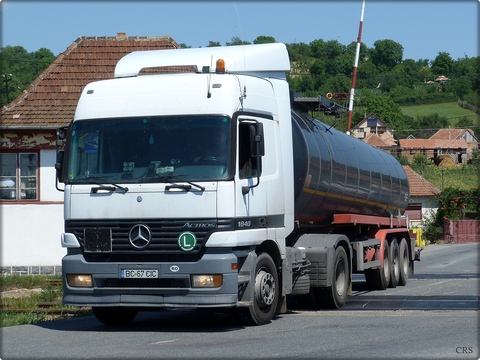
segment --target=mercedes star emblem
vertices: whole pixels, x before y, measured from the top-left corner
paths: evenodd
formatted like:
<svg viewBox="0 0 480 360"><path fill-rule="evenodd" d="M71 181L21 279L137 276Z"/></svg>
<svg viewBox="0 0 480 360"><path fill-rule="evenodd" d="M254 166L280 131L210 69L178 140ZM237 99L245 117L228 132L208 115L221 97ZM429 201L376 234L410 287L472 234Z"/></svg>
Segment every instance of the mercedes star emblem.
<svg viewBox="0 0 480 360"><path fill-rule="evenodd" d="M137 224L130 229L129 234L129 240L132 246L138 249L143 249L147 247L150 243L152 239L152 234L150 229L147 225L141 224Z"/></svg>

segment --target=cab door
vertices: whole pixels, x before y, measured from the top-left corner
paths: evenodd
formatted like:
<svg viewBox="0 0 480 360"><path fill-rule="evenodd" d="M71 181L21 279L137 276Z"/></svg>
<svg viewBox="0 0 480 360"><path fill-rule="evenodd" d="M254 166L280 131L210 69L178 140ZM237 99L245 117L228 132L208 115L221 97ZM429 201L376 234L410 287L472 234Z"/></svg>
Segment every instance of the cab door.
<svg viewBox="0 0 480 360"><path fill-rule="evenodd" d="M266 230L271 227L276 227L275 220L275 213L283 214L283 198L282 194L283 186L279 186L279 181L283 183L277 168L278 161L277 157L279 152L275 150L275 134L277 127L273 117L260 117L240 115L237 122L237 165L235 177L236 187L236 203L235 207L236 219L235 228L239 230ZM267 236L266 232L261 234L257 232L257 235L265 240Z"/></svg>

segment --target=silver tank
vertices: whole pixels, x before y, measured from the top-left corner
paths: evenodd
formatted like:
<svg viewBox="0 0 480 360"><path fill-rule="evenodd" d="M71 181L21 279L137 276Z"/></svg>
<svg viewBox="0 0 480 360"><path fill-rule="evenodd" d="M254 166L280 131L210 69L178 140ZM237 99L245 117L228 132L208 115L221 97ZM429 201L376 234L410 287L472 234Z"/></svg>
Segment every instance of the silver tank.
<svg viewBox="0 0 480 360"><path fill-rule="evenodd" d="M294 163L295 219L301 224L317 224L329 222L333 219L333 214L343 214L348 213L388 217L392 215L397 216L405 210L408 204L409 196L409 188L407 176L401 164L391 155L384 151L369 145L360 140L345 134L315 119L307 118L306 114L292 111Z"/></svg>

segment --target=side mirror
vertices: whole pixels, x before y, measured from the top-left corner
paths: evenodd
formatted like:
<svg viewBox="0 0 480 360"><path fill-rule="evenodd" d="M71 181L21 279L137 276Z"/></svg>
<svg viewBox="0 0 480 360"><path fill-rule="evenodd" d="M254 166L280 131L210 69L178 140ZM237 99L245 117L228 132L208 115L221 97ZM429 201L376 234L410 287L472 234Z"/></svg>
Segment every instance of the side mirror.
<svg viewBox="0 0 480 360"><path fill-rule="evenodd" d="M56 150L56 160L55 164L56 174L56 189L60 191L64 191L63 189L59 188L58 183L64 183L64 171L63 167L64 157L64 146L67 132L67 128L65 127L57 129Z"/></svg>
<svg viewBox="0 0 480 360"><path fill-rule="evenodd" d="M258 122L250 124L249 128L250 136L250 144L251 146L250 150L250 154L255 157L264 156L265 154L264 135L263 128L263 124Z"/></svg>
<svg viewBox="0 0 480 360"><path fill-rule="evenodd" d="M55 166L56 172L56 176L59 182L63 183L64 182L63 175L63 168L64 154L64 150L60 150L57 152L57 156Z"/></svg>

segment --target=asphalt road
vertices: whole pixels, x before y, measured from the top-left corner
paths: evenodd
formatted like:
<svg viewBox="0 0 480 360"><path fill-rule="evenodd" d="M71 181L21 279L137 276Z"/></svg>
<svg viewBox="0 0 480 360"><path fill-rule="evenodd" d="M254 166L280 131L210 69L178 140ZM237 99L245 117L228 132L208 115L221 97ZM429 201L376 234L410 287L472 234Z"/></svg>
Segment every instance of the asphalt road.
<svg viewBox="0 0 480 360"><path fill-rule="evenodd" d="M278 317L270 324L258 327L243 327L232 314L203 310L180 310L140 313L130 326L113 328L101 325L94 317L89 317L4 328L1 332L1 359L8 359L172 359L176 358L189 359L207 358L212 359L372 359L479 359L478 320L479 301L478 282L480 274L478 259L480 244L450 244L446 245L430 245L422 252L421 261L416 263L416 274L411 277L407 286L368 293L361 275L354 278L353 293L344 309L333 311L313 311L292 307L287 314Z"/></svg>

